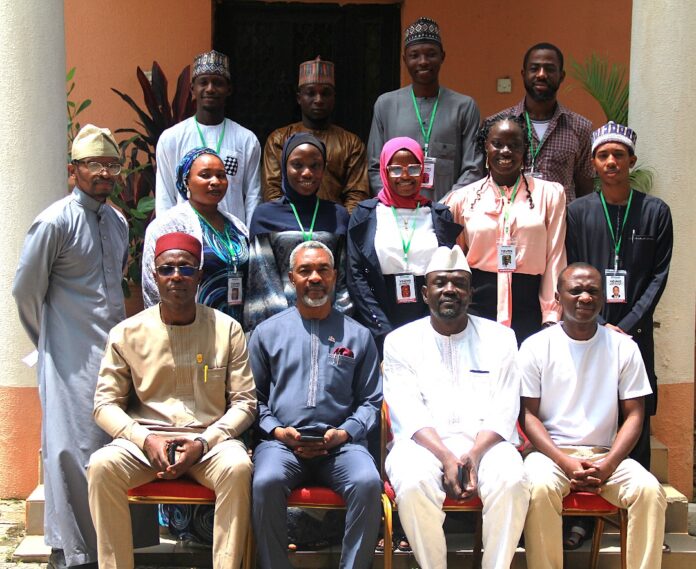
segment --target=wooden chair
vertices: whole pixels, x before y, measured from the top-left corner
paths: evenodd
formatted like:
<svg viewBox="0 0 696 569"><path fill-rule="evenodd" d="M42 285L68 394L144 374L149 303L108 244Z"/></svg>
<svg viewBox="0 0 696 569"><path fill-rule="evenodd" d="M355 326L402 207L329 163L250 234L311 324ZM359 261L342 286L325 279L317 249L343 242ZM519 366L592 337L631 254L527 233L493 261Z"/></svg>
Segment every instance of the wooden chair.
<svg viewBox="0 0 696 569"><path fill-rule="evenodd" d="M563 499L563 516L582 516L595 518L595 526L592 538L589 569L597 569L600 548L605 522L618 527L620 534L621 569L626 569L627 511L612 505L599 495L585 492L572 492ZM384 569L392 569L392 558L391 547L387 547L391 542L393 532L392 511L396 510L395 493L386 475L384 465L387 452L387 443L392 440L391 425L388 407L385 401L382 408L381 427L381 472L384 483L385 495L389 500L391 508L389 512L385 509L385 546ZM482 504L479 497L460 502L446 497L442 511L449 512L464 511L478 513L472 553L472 568L479 569L481 565L482 549ZM528 441L518 424L518 430L524 441ZM612 517L618 514L618 524Z"/></svg>
<svg viewBox="0 0 696 569"><path fill-rule="evenodd" d="M619 508L609 503L599 495L587 492L571 492L563 500L562 516L593 517L595 521L591 545L589 569L596 569L597 567L602 536L606 522L618 528L620 533L620 545L621 569L626 569L627 510ZM519 448L521 452L533 448L518 422L517 430L523 442ZM618 523L613 519L618 514Z"/></svg>
<svg viewBox="0 0 696 569"><path fill-rule="evenodd" d="M563 499L563 516L575 516L594 517L595 523L591 546L589 568L593 569L597 568L602 536L606 522L618 528L620 535L620 547L621 569L627 569L626 549L627 533L627 510L612 505L599 495L586 492L572 492ZM618 524L611 516L618 515Z"/></svg>
<svg viewBox="0 0 696 569"><path fill-rule="evenodd" d="M215 505L215 493L209 489L188 478L183 478L174 480L156 480L128 490L128 502L139 504L190 504L199 505L204 504ZM253 569L255 561L254 554L253 534L250 526L248 532L242 564L243 569Z"/></svg>
<svg viewBox="0 0 696 569"><path fill-rule="evenodd" d="M393 554L391 546L393 533L393 527L392 512L396 510L395 493L387 476L384 465L387 453L387 443L392 440L391 423L388 407L385 401L382 407L380 440L381 454L381 473L384 484L383 500L387 497L387 501L384 505L385 512L384 535L384 569L392 569L393 561ZM443 505L443 512L469 512L477 514L476 519L476 526L472 551L473 558L472 569L480 569L481 565L482 537L482 504L479 497L463 501L458 501L447 497Z"/></svg>

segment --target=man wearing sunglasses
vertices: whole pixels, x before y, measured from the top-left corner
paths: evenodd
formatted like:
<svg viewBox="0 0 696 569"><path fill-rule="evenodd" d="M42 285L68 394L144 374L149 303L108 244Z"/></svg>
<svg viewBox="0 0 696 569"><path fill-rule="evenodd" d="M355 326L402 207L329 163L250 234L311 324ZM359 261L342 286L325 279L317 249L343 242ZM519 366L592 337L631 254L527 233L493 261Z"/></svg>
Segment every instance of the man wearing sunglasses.
<svg viewBox="0 0 696 569"><path fill-rule="evenodd" d="M52 549L48 567L97 566L96 538L90 516L87 497L87 483L84 467L91 453L107 442L108 438L92 419L93 396L100 362L108 331L125 317L121 279L128 253L127 246L128 226L122 215L106 203L121 169L118 147L109 130L86 124L74 139L68 171L74 186L72 193L40 213L31 226L25 241L14 281L13 290L21 322L38 351L38 380L42 411L42 451L45 492L45 541Z"/></svg>
<svg viewBox="0 0 696 569"><path fill-rule="evenodd" d="M160 303L126 320L111 330L100 372L94 399L94 417L98 425L114 438L113 442L93 454L88 467L89 501L97 533L100 569L132 569L134 561L126 490L156 479L176 479L185 475L216 492L213 538L213 568L240 567L249 526L251 465L245 445L238 438L253 423L256 413L256 395L243 330L235 320L219 311L196 303L196 289L200 280L201 243L186 233L170 233L158 238L155 249L155 281L159 290Z"/></svg>

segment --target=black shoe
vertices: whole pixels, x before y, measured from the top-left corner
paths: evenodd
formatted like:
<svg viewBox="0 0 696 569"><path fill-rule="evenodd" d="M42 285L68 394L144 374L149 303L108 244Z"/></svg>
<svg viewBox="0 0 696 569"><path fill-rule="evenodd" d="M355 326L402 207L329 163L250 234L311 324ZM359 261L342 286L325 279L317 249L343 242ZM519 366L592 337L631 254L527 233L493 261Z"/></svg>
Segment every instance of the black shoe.
<svg viewBox="0 0 696 569"><path fill-rule="evenodd" d="M67 569L63 549L52 549L48 560L47 569Z"/></svg>

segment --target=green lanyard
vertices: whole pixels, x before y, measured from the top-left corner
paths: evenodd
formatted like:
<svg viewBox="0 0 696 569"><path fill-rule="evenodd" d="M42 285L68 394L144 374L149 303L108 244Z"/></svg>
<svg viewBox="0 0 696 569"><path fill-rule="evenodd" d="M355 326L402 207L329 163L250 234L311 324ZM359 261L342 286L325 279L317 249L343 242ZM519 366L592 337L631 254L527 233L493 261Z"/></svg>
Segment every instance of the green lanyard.
<svg viewBox="0 0 696 569"><path fill-rule="evenodd" d="M219 154L222 142L225 132L226 125L226 121L227 120L223 119L223 126L222 131L218 139L216 147L215 152ZM194 120L201 142L202 146L207 147L207 143L203 135L198 122L194 115Z"/></svg>
<svg viewBox="0 0 696 569"><path fill-rule="evenodd" d="M509 220L510 210L518 192L519 186L521 180L521 176L518 176L513 188L509 201L504 205L503 212L504 221L503 230L503 235L506 239L510 237L510 225ZM505 193L497 183L493 180L494 183L498 189L500 195L505 203L506 198Z"/></svg>
<svg viewBox="0 0 696 569"><path fill-rule="evenodd" d="M536 159L544 142L546 139L545 135L536 148L534 146L534 140L532 131L532 127L529 115L527 111L525 111L525 115L527 127L527 131L532 161L532 171L534 171L534 167Z"/></svg>
<svg viewBox="0 0 696 569"><path fill-rule="evenodd" d="M411 92L411 96L416 114L424 141L424 151L427 156L429 146L429 142L439 102L440 91L439 91L430 117L430 121L427 133L426 133L424 125L415 95L412 88Z"/></svg>
<svg viewBox="0 0 696 569"><path fill-rule="evenodd" d="M230 256L227 260L228 264L232 265L234 274L237 272L237 255L234 249L232 239L228 231L227 224L225 224L225 231L224 235L217 230L213 225L194 208L192 208L203 223L208 226L224 246Z"/></svg>
<svg viewBox="0 0 696 569"><path fill-rule="evenodd" d="M318 211L319 205L319 199L317 198L309 232L305 232L304 227L297 212L295 205L290 201L290 205L300 228L302 233L303 241L307 241L312 240L313 236L313 231Z"/></svg>
<svg viewBox="0 0 696 569"><path fill-rule="evenodd" d="M420 203L418 203L415 212L408 237L408 241L405 240L399 224L399 218L395 208L392 204L391 209L395 219L402 243L403 257L406 268L408 270L408 252L409 252L416 225L418 215L418 211L420 207Z"/></svg>
<svg viewBox="0 0 696 569"><path fill-rule="evenodd" d="M615 254L614 263L614 270L618 269L619 253L622 241L622 235L629 213L632 201L633 191L631 188L621 228L617 227L616 234L615 232L610 219L606 202L602 193L600 191L600 199L602 203L606 219L612 239L614 242L614 250Z"/></svg>

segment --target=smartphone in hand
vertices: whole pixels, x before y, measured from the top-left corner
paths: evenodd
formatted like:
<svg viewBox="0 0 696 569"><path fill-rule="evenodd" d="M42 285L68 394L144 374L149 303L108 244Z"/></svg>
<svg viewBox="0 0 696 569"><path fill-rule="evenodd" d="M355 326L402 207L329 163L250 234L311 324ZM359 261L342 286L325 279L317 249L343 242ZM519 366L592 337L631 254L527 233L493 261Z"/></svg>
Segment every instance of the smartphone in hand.
<svg viewBox="0 0 696 569"><path fill-rule="evenodd" d="M176 451L180 445L177 443L170 443L167 450L168 460L170 465L174 465L175 464L177 459L176 456Z"/></svg>
<svg viewBox="0 0 696 569"><path fill-rule="evenodd" d="M469 483L469 471L462 465L458 465L458 482L462 490L466 490Z"/></svg>
<svg viewBox="0 0 696 569"><path fill-rule="evenodd" d="M324 440L324 436L322 435L317 435L301 434L300 437L300 442L323 442Z"/></svg>

